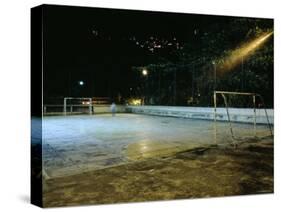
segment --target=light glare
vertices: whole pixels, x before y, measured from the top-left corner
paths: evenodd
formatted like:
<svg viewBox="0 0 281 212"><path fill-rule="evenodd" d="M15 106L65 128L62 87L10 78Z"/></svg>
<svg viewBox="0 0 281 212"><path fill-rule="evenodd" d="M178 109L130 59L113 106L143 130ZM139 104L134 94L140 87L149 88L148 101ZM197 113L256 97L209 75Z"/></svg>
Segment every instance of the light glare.
<svg viewBox="0 0 281 212"><path fill-rule="evenodd" d="M270 33L265 33L260 36L261 37L256 38L253 40L242 45L238 48L232 51L229 56L224 59L224 64L218 69L222 69L220 71L224 72L232 69L242 62L242 61L248 57L259 47L274 33L272 32L268 32Z"/></svg>
<svg viewBox="0 0 281 212"><path fill-rule="evenodd" d="M145 77L148 73L147 70L143 69L145 70L142 70L142 73Z"/></svg>

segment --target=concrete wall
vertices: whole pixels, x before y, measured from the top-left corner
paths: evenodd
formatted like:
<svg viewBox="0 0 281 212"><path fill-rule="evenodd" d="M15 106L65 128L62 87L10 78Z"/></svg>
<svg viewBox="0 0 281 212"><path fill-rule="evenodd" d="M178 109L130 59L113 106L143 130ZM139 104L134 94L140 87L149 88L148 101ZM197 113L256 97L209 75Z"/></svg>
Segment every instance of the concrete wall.
<svg viewBox="0 0 281 212"><path fill-rule="evenodd" d="M214 108L208 107L184 107L162 106L126 106L126 112L136 113L140 114L155 115L164 116L179 117L196 119L213 120L214 116ZM253 116L254 112L253 109L239 108L229 108L230 116L231 120L235 122L252 123L254 122ZM256 109L256 122L259 124L267 124L267 121L264 109ZM227 121L227 113L225 108L217 108L217 120L222 121ZM272 125L274 121L274 113L273 109L266 109L269 117L269 121Z"/></svg>
<svg viewBox="0 0 281 212"><path fill-rule="evenodd" d="M63 105L45 105L44 108L44 115L63 115ZM89 114L89 107L87 106L73 106L73 109L71 114L69 106L70 107L69 105L67 109L67 113L68 115L81 114ZM93 108L94 114L111 113L110 109L110 105L94 105L94 110ZM125 113L126 111L126 107L123 105L117 105L116 108L116 112L119 113Z"/></svg>
<svg viewBox="0 0 281 212"><path fill-rule="evenodd" d="M196 119L213 120L214 116L214 109L211 107L185 107L163 106L131 106L117 105L116 113L134 113L150 115L177 117ZM234 108L230 108L229 110L232 121L237 122L249 123L253 123L253 109ZM110 105L94 105L94 114L111 113L110 109ZM266 118L264 109L257 109L256 112L257 117L256 122L259 124L267 124L267 120ZM217 108L217 120L222 121L227 121L227 114L225 108ZM63 105L55 111L48 110L43 115L63 115ZM274 113L273 109L267 109L268 114L270 123L273 124L274 120ZM88 113L88 108L81 108L85 110L84 113ZM73 114L80 114L81 112L77 112L73 112Z"/></svg>

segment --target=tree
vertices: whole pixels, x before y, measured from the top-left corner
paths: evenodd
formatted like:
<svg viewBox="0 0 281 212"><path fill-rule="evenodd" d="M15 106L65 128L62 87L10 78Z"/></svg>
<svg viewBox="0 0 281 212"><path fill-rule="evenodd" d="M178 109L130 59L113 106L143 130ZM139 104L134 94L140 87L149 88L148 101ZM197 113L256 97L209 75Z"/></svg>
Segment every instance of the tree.
<svg viewBox="0 0 281 212"><path fill-rule="evenodd" d="M263 33L267 31L272 31L273 27L273 21L269 19L223 17L215 23L194 30L194 35L184 43L183 49L175 49L170 52L169 56L165 57L156 55L152 63L145 66L150 72L148 83L149 90L154 92L149 92L149 98L155 99L155 104L168 105L194 105L209 106L213 105L212 100L212 95L215 88L215 80L217 90L240 91L254 92L263 95L267 106L273 106L273 37L269 39L248 57L245 57L229 70L225 70L221 68L227 64L229 57L237 47L258 37Z"/></svg>

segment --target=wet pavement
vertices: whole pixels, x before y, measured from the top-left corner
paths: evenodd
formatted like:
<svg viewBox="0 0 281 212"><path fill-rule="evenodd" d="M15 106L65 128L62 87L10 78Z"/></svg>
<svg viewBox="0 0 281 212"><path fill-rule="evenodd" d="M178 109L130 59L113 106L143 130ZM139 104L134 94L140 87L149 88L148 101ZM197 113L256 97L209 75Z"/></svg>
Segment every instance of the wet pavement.
<svg viewBox="0 0 281 212"><path fill-rule="evenodd" d="M111 167L129 164L137 161L158 158L168 157L177 153L200 147L212 145L216 143L214 139L214 122L201 120L167 117L151 116L132 114L118 114L114 117L108 114L90 116L86 115L82 116L48 116L43 118L43 167L44 178L49 179L68 176ZM227 122L218 122L216 139L218 144L228 144L232 142L229 130L229 126ZM247 124L233 124L234 131L236 136L245 138L254 136L253 125ZM262 125L257 127L258 136L263 136L270 135L267 126Z"/></svg>
<svg viewBox="0 0 281 212"><path fill-rule="evenodd" d="M199 198L238 195L273 193L273 140L267 127L263 125L257 126L257 137L253 137L254 133L253 125L247 124L232 124L236 138L244 138L236 141L239 146L233 147L228 122L217 122L216 127L216 142L214 137L215 127L214 122L201 120L128 114L118 114L114 117L105 114L90 116L56 116L44 117L43 126L43 202L44 207L70 206L74 205L130 202L192 198Z"/></svg>
<svg viewBox="0 0 281 212"><path fill-rule="evenodd" d="M273 193L273 143L271 139L264 139L258 142L242 143L237 148L229 147L213 147L197 148L177 153L171 156L159 158L149 158L118 166L62 177L45 180L44 185L43 203L44 207L50 207L97 204L148 201L211 197L256 194L262 194Z"/></svg>

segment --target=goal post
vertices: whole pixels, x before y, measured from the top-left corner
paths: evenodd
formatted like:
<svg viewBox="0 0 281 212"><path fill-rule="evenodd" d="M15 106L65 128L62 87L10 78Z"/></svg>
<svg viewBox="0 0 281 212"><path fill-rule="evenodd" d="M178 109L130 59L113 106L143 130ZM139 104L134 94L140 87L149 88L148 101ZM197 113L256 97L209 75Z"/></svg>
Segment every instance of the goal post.
<svg viewBox="0 0 281 212"><path fill-rule="evenodd" d="M252 109L252 122L253 126L254 136L255 138L257 135L257 107L256 103L258 98L260 101L265 114L266 120L268 127L271 136L273 136L272 128L270 123L269 118L266 107L265 106L264 101L261 95L256 93L244 92L240 92L220 91L214 91L213 97L214 105L214 138L217 145L217 118L218 112L217 114L218 104L218 96L222 96L224 106L226 110L226 115L230 133L233 141L239 140L239 139L235 134L233 128L233 120L231 120L230 109L229 100L228 96L246 96L250 97L247 103L250 110Z"/></svg>
<svg viewBox="0 0 281 212"><path fill-rule="evenodd" d="M92 98L84 97L78 97L80 98L74 97L65 97L64 100L63 109L63 113L64 115L82 113L87 113L91 115L93 110L93 105Z"/></svg>

